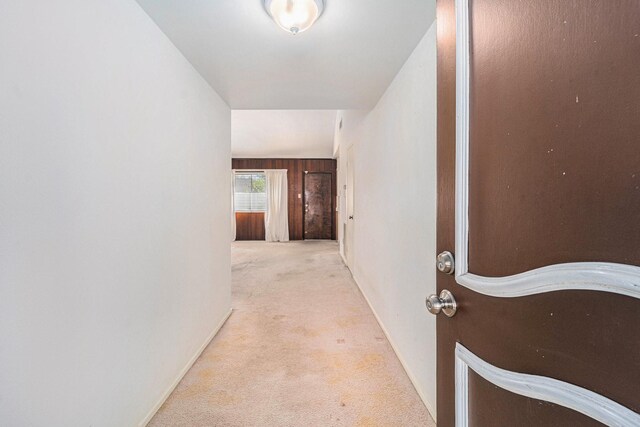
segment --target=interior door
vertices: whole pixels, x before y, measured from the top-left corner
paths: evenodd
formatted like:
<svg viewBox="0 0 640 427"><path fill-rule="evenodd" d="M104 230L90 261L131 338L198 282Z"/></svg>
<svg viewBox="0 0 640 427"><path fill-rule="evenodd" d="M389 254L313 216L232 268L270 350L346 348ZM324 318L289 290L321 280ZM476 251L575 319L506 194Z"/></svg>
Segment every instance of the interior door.
<svg viewBox="0 0 640 427"><path fill-rule="evenodd" d="M451 259L444 254L439 258L438 291L450 290L429 298L428 309L438 316L438 426L525 426L640 425L640 6L637 0L600 1L596 0L438 0L438 253L453 252Z"/></svg>
<svg viewBox="0 0 640 427"><path fill-rule="evenodd" d="M304 181L304 235L305 239L323 239L330 240L332 237L333 223L332 200L332 174L329 172L305 172Z"/></svg>
<svg viewBox="0 0 640 427"><path fill-rule="evenodd" d="M345 228L344 232L345 246L345 256L348 267L353 267L354 251L354 209L355 187L354 164L354 149L353 145L348 148L347 157L346 180L346 209L347 215L345 219Z"/></svg>

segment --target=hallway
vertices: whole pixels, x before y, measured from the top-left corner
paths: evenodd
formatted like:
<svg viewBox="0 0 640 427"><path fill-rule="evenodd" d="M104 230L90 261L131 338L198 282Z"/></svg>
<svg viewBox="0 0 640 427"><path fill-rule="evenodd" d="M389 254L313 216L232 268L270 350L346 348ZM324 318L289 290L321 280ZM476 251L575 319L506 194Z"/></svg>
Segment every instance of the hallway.
<svg viewBox="0 0 640 427"><path fill-rule="evenodd" d="M225 325L149 424L153 426L434 426L433 422L338 253L337 242L322 242L267 244L263 242L236 242L232 246L233 313Z"/></svg>

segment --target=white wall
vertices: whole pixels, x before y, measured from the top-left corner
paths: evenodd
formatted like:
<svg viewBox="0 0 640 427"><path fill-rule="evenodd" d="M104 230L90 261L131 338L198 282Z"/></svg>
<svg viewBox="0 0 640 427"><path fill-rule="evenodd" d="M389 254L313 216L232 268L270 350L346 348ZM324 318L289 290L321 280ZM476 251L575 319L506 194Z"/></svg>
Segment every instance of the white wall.
<svg viewBox="0 0 640 427"><path fill-rule="evenodd" d="M1 1L0 7L0 426L132 426L141 423L230 310L229 198L230 110L133 0Z"/></svg>
<svg viewBox="0 0 640 427"><path fill-rule="evenodd" d="M341 196L345 195L343 189L347 148L354 144L355 172L354 241L354 264L351 268L355 278L387 333L414 384L431 413L435 416L436 400L436 341L435 318L426 311L424 301L429 294L435 292L436 208L436 27L434 23L372 112L342 111L338 113L338 123L343 120L343 129L335 133L339 146Z"/></svg>
<svg viewBox="0 0 640 427"><path fill-rule="evenodd" d="M232 115L232 157L237 158L331 158L333 154L334 130L336 115L336 110L233 110Z"/></svg>

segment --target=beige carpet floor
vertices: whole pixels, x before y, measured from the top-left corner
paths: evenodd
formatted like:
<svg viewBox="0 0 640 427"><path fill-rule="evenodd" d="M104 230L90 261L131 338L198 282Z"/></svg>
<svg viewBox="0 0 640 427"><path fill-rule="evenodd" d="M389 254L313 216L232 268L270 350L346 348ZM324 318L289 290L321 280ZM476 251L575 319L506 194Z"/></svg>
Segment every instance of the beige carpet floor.
<svg viewBox="0 0 640 427"><path fill-rule="evenodd" d="M232 248L234 313L152 420L150 426L435 426L433 422L347 269L342 262L335 242L306 242L275 244L260 242L236 242Z"/></svg>

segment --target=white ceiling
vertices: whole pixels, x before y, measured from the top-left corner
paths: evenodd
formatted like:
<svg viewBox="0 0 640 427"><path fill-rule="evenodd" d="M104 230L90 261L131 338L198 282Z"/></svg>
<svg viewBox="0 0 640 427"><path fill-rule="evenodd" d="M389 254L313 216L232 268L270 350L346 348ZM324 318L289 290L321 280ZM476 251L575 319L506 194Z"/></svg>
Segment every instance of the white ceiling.
<svg viewBox="0 0 640 427"><path fill-rule="evenodd" d="M425 33L435 18L435 0L327 0L324 14L313 27L304 33L294 36L281 30L264 11L262 0L136 0L233 109L367 109L373 107Z"/></svg>
<svg viewBox="0 0 640 427"><path fill-rule="evenodd" d="M335 124L337 112L330 110L233 110L232 115L232 158L332 158Z"/></svg>

